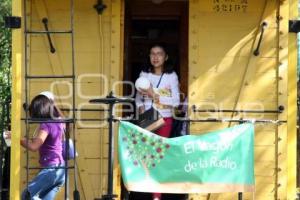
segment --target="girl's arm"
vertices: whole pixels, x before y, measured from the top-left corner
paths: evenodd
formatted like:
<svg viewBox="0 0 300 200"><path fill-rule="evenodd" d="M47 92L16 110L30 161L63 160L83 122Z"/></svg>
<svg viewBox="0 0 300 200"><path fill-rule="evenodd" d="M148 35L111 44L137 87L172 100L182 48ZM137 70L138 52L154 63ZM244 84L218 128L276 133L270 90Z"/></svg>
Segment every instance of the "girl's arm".
<svg viewBox="0 0 300 200"><path fill-rule="evenodd" d="M31 138L33 139L28 139L28 143L27 140L25 137L21 139L20 144L25 148L26 148L31 151L37 151L39 149L46 139L48 135L48 132L44 130L39 130L39 131L36 136L37 137Z"/></svg>

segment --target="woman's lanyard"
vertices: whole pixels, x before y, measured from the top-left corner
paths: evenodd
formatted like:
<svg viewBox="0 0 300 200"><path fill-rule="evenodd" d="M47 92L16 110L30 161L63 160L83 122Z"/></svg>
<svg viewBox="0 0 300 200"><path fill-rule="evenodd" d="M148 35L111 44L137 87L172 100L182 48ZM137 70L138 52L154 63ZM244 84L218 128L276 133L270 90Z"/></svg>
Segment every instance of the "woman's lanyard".
<svg viewBox="0 0 300 200"><path fill-rule="evenodd" d="M161 82L162 78L164 74L165 73L162 73L158 82L156 88L158 88Z"/></svg>

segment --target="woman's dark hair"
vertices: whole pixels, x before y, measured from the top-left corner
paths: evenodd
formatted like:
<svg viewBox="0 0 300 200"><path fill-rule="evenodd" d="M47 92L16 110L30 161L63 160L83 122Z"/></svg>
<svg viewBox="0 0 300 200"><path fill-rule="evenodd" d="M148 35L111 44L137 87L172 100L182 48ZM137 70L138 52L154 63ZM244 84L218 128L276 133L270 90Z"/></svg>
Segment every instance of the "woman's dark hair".
<svg viewBox="0 0 300 200"><path fill-rule="evenodd" d="M29 113L32 118L42 118L53 119L61 117L60 113L56 106L55 107L54 102L47 97L43 95L37 95L31 102L30 106L29 107Z"/></svg>
<svg viewBox="0 0 300 200"><path fill-rule="evenodd" d="M163 72L166 73L172 73L174 71L173 66L173 65L169 56L167 52L167 48L164 44L160 43L159 43L152 45L149 50L149 52L150 52L152 48L158 47L162 49L165 53L168 58L164 63ZM154 68L151 63L149 57L148 57L145 68L146 69L142 71L150 72L154 72Z"/></svg>

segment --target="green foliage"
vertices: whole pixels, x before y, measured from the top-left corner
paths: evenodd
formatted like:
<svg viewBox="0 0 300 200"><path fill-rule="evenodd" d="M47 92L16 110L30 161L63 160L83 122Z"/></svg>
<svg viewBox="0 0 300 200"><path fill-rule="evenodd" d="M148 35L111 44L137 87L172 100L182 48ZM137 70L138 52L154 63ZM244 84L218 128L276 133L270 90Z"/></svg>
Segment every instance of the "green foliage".
<svg viewBox="0 0 300 200"><path fill-rule="evenodd" d="M11 30L6 28L5 29L4 18L6 16L10 16L11 14L11 0L1 0L0 7L0 102L2 102L7 101L10 97L10 88L11 83L10 79L11 63Z"/></svg>
<svg viewBox="0 0 300 200"><path fill-rule="evenodd" d="M11 0L1 0L0 7L0 121L0 131L4 128L8 128L9 122L9 105L11 94L11 63L12 47L11 42L12 44L11 30L7 28L5 28L5 24L4 19L7 16L11 16ZM1 132L0 135L1 137Z"/></svg>

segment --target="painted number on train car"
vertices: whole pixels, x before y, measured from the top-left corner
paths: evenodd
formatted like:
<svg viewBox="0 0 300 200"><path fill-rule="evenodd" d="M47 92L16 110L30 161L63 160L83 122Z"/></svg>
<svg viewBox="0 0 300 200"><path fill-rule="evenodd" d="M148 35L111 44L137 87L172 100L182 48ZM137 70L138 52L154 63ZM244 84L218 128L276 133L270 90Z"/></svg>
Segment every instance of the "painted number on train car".
<svg viewBox="0 0 300 200"><path fill-rule="evenodd" d="M248 0L213 0L213 11L218 12L247 12L248 4Z"/></svg>

